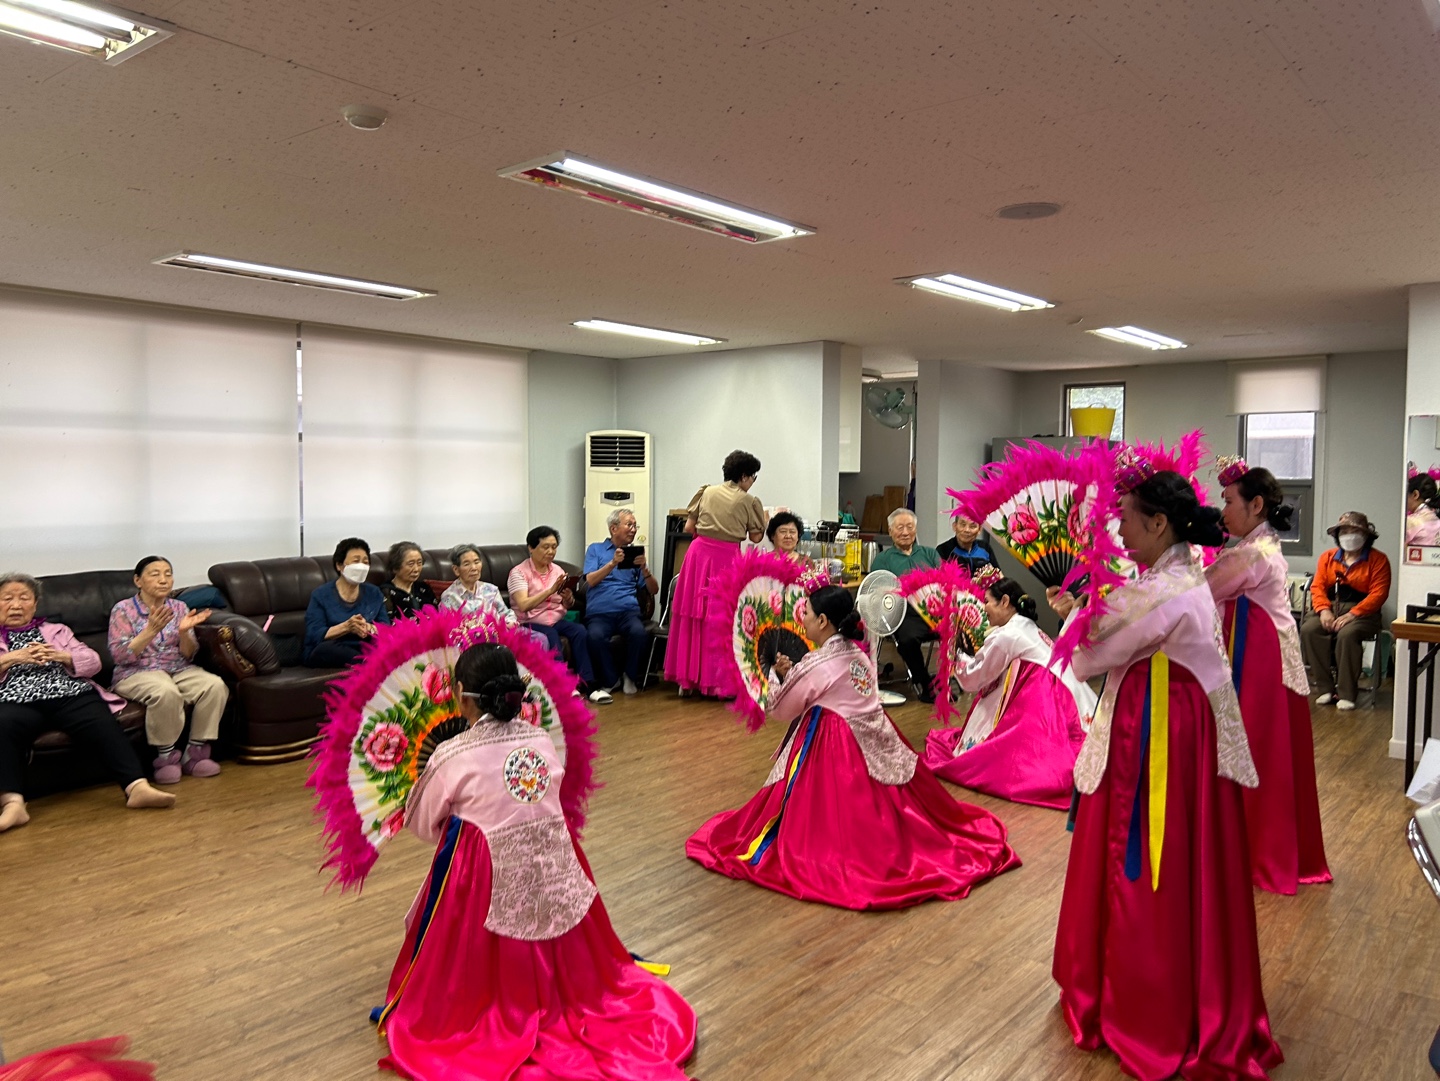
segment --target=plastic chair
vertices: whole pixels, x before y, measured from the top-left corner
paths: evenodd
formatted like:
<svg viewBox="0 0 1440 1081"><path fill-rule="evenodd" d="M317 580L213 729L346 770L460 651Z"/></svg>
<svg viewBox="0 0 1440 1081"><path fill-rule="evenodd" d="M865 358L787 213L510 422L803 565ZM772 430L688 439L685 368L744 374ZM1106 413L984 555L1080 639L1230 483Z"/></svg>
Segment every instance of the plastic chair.
<svg viewBox="0 0 1440 1081"><path fill-rule="evenodd" d="M657 648L667 643L675 592L679 577L677 573L671 579L667 587L665 600L655 627L651 631L652 637L651 646L642 682L641 689L648 687L653 674Z"/></svg>

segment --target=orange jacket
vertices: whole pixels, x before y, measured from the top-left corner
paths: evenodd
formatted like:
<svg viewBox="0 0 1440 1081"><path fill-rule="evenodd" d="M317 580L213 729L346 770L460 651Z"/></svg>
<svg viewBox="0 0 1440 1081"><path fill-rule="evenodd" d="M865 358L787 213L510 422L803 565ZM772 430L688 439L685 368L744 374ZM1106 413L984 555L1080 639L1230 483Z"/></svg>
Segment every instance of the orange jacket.
<svg viewBox="0 0 1440 1081"><path fill-rule="evenodd" d="M1359 562L1347 568L1343 561L1343 552L1337 548L1324 553L1319 560L1311 586L1313 607L1317 612L1331 608L1339 586L1343 595L1354 589L1365 596L1349 610L1351 614L1360 617L1379 613L1389 595L1391 582L1391 570L1388 557L1372 547Z"/></svg>

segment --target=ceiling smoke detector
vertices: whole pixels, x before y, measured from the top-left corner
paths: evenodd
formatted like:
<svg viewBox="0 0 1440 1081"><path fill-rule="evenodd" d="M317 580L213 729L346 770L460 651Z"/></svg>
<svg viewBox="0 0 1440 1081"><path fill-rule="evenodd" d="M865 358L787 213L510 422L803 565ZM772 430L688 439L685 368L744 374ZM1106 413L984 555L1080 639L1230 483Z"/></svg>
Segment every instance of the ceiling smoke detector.
<svg viewBox="0 0 1440 1081"><path fill-rule="evenodd" d="M342 108L341 113L345 122L355 129L363 131L374 131L382 127L388 117L388 112L384 109L376 106L352 104Z"/></svg>
<svg viewBox="0 0 1440 1081"><path fill-rule="evenodd" d="M1026 202L1004 206L995 213L998 218L1009 220L1027 221L1045 218L1058 214L1061 209L1061 204L1047 202Z"/></svg>

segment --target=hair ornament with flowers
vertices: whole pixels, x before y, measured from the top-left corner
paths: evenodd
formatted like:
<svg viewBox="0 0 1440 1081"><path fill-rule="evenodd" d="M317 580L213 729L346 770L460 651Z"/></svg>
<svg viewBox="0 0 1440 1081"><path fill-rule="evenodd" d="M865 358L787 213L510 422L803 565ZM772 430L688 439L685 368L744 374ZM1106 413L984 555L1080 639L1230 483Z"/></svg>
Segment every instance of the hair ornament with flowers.
<svg viewBox="0 0 1440 1081"><path fill-rule="evenodd" d="M1218 473L1218 482L1222 489L1240 481L1250 471L1250 467L1243 457L1238 455L1217 456L1216 463L1219 468Z"/></svg>

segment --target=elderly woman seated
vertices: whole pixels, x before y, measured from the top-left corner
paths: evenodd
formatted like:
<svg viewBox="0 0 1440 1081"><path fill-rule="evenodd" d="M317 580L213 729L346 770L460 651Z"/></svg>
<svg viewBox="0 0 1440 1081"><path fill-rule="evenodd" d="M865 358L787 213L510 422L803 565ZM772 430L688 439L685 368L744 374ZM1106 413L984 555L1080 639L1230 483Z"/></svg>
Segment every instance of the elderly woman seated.
<svg viewBox="0 0 1440 1081"><path fill-rule="evenodd" d="M414 617L423 607L435 607L439 602L428 583L421 578L424 567L424 553L417 543L402 540L390 547L387 557L387 565L391 578L381 589L388 611L393 619Z"/></svg>
<svg viewBox="0 0 1440 1081"><path fill-rule="evenodd" d="M145 703L147 740L157 750L153 766L156 783L176 784L184 773L201 778L217 776L221 769L211 756L210 743L216 738L229 693L220 677L192 663L199 644L193 629L210 618L209 608L193 612L181 601L170 596L175 582L170 561L154 555L141 558L134 571L137 595L114 605L109 619L108 646L115 664L111 685L119 695ZM178 747L185 725L185 706L193 705L189 737L183 756Z"/></svg>
<svg viewBox="0 0 1440 1081"><path fill-rule="evenodd" d="M367 542L356 536L338 542L332 557L333 566L339 575L337 581L325 583L313 591L308 602L305 621L304 664L311 667L346 667L358 661L363 645L374 636L377 624L390 624L391 617L380 589L367 581L370 569L371 552Z"/></svg>
<svg viewBox="0 0 1440 1081"><path fill-rule="evenodd" d="M30 821L22 791L22 767L31 745L40 735L53 730L63 731L78 745L95 752L124 791L128 808L170 808L176 797L153 788L144 777L139 760L112 713L123 705L123 701L102 691L89 679L101 669L100 655L80 641L65 625L36 618L41 586L29 575L13 573L0 576L0 833Z"/></svg>
<svg viewBox="0 0 1440 1081"><path fill-rule="evenodd" d="M523 625L542 636L555 654L563 657L560 643L562 638L570 643L570 667L581 680L581 692L597 703L609 703L614 700L608 689L595 683L589 638L585 624L565 618L574 597L566 572L554 562L560 538L556 530L548 526L538 526L529 531L525 541L531 556L511 569L507 583L516 618Z"/></svg>

